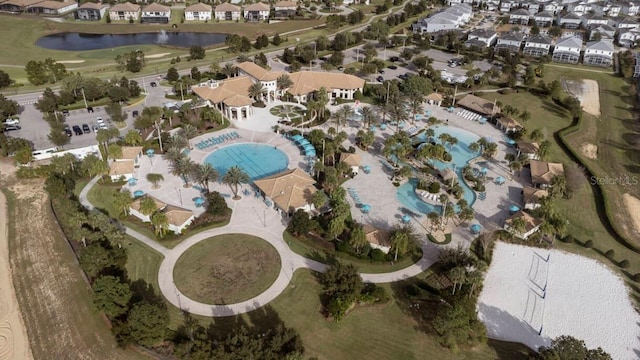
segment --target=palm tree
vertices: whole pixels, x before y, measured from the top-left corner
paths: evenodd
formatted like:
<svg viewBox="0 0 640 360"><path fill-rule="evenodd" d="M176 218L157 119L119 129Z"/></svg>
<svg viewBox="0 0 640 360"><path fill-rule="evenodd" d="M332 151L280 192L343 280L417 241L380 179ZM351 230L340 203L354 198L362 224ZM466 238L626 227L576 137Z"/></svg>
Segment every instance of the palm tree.
<svg viewBox="0 0 640 360"><path fill-rule="evenodd" d="M372 107L370 106L365 106L361 109L361 113L362 121L366 129L367 129L372 125L376 118L375 113Z"/></svg>
<svg viewBox="0 0 640 360"><path fill-rule="evenodd" d="M90 176L105 175L109 172L109 166L105 161L99 160L95 162L94 162L89 170L89 174Z"/></svg>
<svg viewBox="0 0 640 360"><path fill-rule="evenodd" d="M511 161L513 162L509 163L509 168L516 174L520 171L521 171L523 166L521 162L517 161Z"/></svg>
<svg viewBox="0 0 640 360"><path fill-rule="evenodd" d="M188 140L194 137L198 134L198 131L196 127L190 124L185 124L180 132L181 135L186 139L187 139L187 143L189 147L189 149L191 149L191 145Z"/></svg>
<svg viewBox="0 0 640 360"><path fill-rule="evenodd" d="M172 148L181 149L183 149L189 147L189 143L187 139L187 138L180 134L175 134L169 138L169 143Z"/></svg>
<svg viewBox="0 0 640 360"><path fill-rule="evenodd" d="M253 84L248 88L248 96L254 98L255 101L258 102L262 101L264 92L265 92L265 88L263 87L262 83L258 82Z"/></svg>
<svg viewBox="0 0 640 360"><path fill-rule="evenodd" d="M154 228L155 235L160 238L164 237L168 228L168 219L166 214L162 212L155 212L157 213L153 214L151 218L151 222Z"/></svg>
<svg viewBox="0 0 640 360"><path fill-rule="evenodd" d="M212 75L216 75L221 71L221 67L220 67L219 63L215 62L209 66L209 71Z"/></svg>
<svg viewBox="0 0 640 360"><path fill-rule="evenodd" d="M130 192L127 188L113 195L113 206L118 210L118 215L122 215L127 216L129 213L129 208L133 200Z"/></svg>
<svg viewBox="0 0 640 360"><path fill-rule="evenodd" d="M146 176L146 180L152 184L152 189L158 189L159 187L159 183L164 180L164 178L162 174L154 173L148 173Z"/></svg>
<svg viewBox="0 0 640 360"><path fill-rule="evenodd" d="M529 135L530 138L533 142L537 142L543 139L544 137L544 135L541 129L534 129Z"/></svg>
<svg viewBox="0 0 640 360"><path fill-rule="evenodd" d="M438 226L438 220L440 219L440 215L436 212L429 212L431 213L427 214L427 218L428 218L433 228L434 227Z"/></svg>
<svg viewBox="0 0 640 360"><path fill-rule="evenodd" d="M368 244L366 234L363 229L362 225L356 223L352 229L350 235L349 240L349 244L356 249L356 253L360 254L360 249Z"/></svg>
<svg viewBox="0 0 640 360"><path fill-rule="evenodd" d="M207 193L210 193L209 184L210 182L214 182L218 179L219 175L217 171L210 163L204 163L199 165L199 166L195 168L194 176L194 180L200 184L204 187Z"/></svg>
<svg viewBox="0 0 640 360"><path fill-rule="evenodd" d="M317 180L319 178L319 174L324 170L324 162L319 160L318 160L314 163L313 168L314 174Z"/></svg>
<svg viewBox="0 0 640 360"><path fill-rule="evenodd" d="M326 107L330 100L327 91L325 87L321 87L318 91L315 92L313 96L318 103L320 107L320 112L319 117L320 119L324 119L325 115L325 111Z"/></svg>
<svg viewBox="0 0 640 360"><path fill-rule="evenodd" d="M125 136L124 140L126 144L133 146L137 145L142 143L142 138L139 132L135 130L129 130Z"/></svg>
<svg viewBox="0 0 640 360"><path fill-rule="evenodd" d="M185 187L189 185L190 176L194 173L194 170L198 165L191 160L187 156L180 158L174 162L171 166L171 173L172 175L181 177L185 184Z"/></svg>
<svg viewBox="0 0 640 360"><path fill-rule="evenodd" d="M547 159L549 154L552 143L548 140L543 140L539 145L539 147L537 153L538 157L542 160L543 160Z"/></svg>
<svg viewBox="0 0 640 360"><path fill-rule="evenodd" d="M151 198L152 197L146 196L140 200L140 213L146 216L149 216L154 213L157 209L157 207L155 201Z"/></svg>
<svg viewBox="0 0 640 360"><path fill-rule="evenodd" d="M231 63L226 63L222 69L221 70L222 73L228 78L230 78L236 75L237 73L237 67Z"/></svg>
<svg viewBox="0 0 640 360"><path fill-rule="evenodd" d="M340 126L344 124L349 118L352 114L353 112L352 108L348 105L344 105L336 111L332 116L332 120L336 123L336 131L340 132Z"/></svg>
<svg viewBox="0 0 640 360"><path fill-rule="evenodd" d="M114 144L109 144L108 149L108 158L111 159L118 159L122 157L122 147L117 144L113 143Z"/></svg>
<svg viewBox="0 0 640 360"><path fill-rule="evenodd" d="M460 287L461 287L466 277L466 271L464 267L460 266L456 266L449 271L449 276L451 280L454 283L453 288L452 295L455 295L456 289L459 283Z"/></svg>
<svg viewBox="0 0 640 360"><path fill-rule="evenodd" d="M423 104L424 99L422 94L418 93L412 93L409 97L409 108L413 116L412 116L411 120L412 124L416 122L415 121L417 114L422 113L423 113L424 109Z"/></svg>
<svg viewBox="0 0 640 360"><path fill-rule="evenodd" d="M391 244L394 252L394 261L397 261L398 257L398 254L402 254L406 253L412 244L416 242L416 237L415 232L413 227L410 223L408 224L404 224L401 226L396 226L392 229L392 233L390 239Z"/></svg>
<svg viewBox="0 0 640 360"><path fill-rule="evenodd" d="M167 161L171 164L172 164L181 159L186 157L187 156L183 153L181 148L171 146L165 153L164 156Z"/></svg>
<svg viewBox="0 0 640 360"><path fill-rule="evenodd" d="M293 83L288 74L283 74L276 79L276 82L277 88L280 92L283 95L284 91L292 87Z"/></svg>
<svg viewBox="0 0 640 360"><path fill-rule="evenodd" d="M531 117L531 114L526 110L524 110L519 116L519 117L523 122L527 122Z"/></svg>
<svg viewBox="0 0 640 360"><path fill-rule="evenodd" d="M549 192L551 197L555 198L556 197L566 197L566 180L565 176L559 175L560 176L555 176L551 179L550 186L550 190Z"/></svg>
<svg viewBox="0 0 640 360"><path fill-rule="evenodd" d="M487 143L483 151L483 155L488 158L491 158L496 154L497 150L497 144L492 142L488 143Z"/></svg>
<svg viewBox="0 0 640 360"><path fill-rule="evenodd" d="M521 237L526 230L526 222L524 218L525 217L520 216L519 217L513 218L509 227L511 231Z"/></svg>
<svg viewBox="0 0 640 360"><path fill-rule="evenodd" d="M234 194L234 199L239 199L238 193L238 189L239 185L243 183L247 183L250 179L249 177L243 169L236 165L229 168L226 173L223 177L223 182L228 185L229 185L232 190Z"/></svg>

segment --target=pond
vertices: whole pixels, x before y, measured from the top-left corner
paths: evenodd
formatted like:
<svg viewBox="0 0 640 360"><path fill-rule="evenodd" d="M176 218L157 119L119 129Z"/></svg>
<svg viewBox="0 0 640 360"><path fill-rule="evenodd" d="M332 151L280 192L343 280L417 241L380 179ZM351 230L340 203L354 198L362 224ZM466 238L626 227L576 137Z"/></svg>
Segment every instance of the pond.
<svg viewBox="0 0 640 360"><path fill-rule="evenodd" d="M199 45L205 47L223 43L226 38L227 34L213 33L177 32L168 32L161 30L158 32L130 34L93 34L70 32L60 33L49 35L42 37L36 41L36 45L44 48L56 50L77 51L94 50L112 48L133 45L166 45L183 48L187 48L193 45Z"/></svg>

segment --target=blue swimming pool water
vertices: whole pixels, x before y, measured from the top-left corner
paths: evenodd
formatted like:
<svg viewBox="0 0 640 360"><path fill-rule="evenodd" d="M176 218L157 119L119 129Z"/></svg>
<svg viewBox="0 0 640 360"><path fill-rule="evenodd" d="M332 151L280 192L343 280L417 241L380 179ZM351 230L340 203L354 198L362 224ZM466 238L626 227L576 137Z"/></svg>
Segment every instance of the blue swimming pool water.
<svg viewBox="0 0 640 360"><path fill-rule="evenodd" d="M458 144L451 147L447 146L447 150L452 154L452 161L448 163L437 161L432 162L433 166L441 170L447 168L455 169L460 180L462 177L462 170L466 165L468 161L480 155L469 150L468 145L478 140L480 137L468 131L459 128L447 126L434 126L435 139L427 139L424 132L415 137L419 142L430 141L434 141L439 143L438 136L443 133L447 133L458 139ZM426 214L430 212L442 212L441 206L430 205L425 203L415 195L415 189L417 185L417 178L412 180L399 187L396 194L397 199L406 207L413 211ZM476 197L475 193L462 179L460 183L464 191L463 198L467 201L470 206L474 204Z"/></svg>
<svg viewBox="0 0 640 360"><path fill-rule="evenodd" d="M236 165L239 166L248 174L252 181L261 178L279 173L287 169L288 163L288 157L284 152L272 146L262 144L250 143L242 143L226 146L208 155L204 161L210 164L223 176L229 168Z"/></svg>

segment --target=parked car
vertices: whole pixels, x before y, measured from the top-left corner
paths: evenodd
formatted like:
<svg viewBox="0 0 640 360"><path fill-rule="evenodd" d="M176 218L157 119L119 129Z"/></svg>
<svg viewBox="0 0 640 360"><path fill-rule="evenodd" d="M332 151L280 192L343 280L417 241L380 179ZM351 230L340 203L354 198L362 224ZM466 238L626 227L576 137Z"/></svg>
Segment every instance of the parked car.
<svg viewBox="0 0 640 360"><path fill-rule="evenodd" d="M382 69L381 69L379 70L378 71L379 74L383 74L386 72Z"/></svg>
<svg viewBox="0 0 640 360"><path fill-rule="evenodd" d="M401 74L397 76L399 77L398 78L402 79L400 80L404 80L408 79L409 75L407 74Z"/></svg>
<svg viewBox="0 0 640 360"><path fill-rule="evenodd" d="M3 129L6 132L10 131L14 131L21 130L21 126L17 125L5 125Z"/></svg>
<svg viewBox="0 0 640 360"><path fill-rule="evenodd" d="M138 110L134 110L132 113L132 115L134 118L139 116L139 112Z"/></svg>
<svg viewBox="0 0 640 360"><path fill-rule="evenodd" d="M69 116L70 113L69 110L66 109L62 111L62 114L65 116Z"/></svg>
<svg viewBox="0 0 640 360"><path fill-rule="evenodd" d="M93 113L94 111L93 107L89 106L86 108L88 113Z"/></svg>
<svg viewBox="0 0 640 360"><path fill-rule="evenodd" d="M91 130L88 124L83 124L82 127L83 133L86 134L90 133L91 131Z"/></svg>
<svg viewBox="0 0 640 360"><path fill-rule="evenodd" d="M393 62L397 62L401 60L400 59L398 56L391 56L389 59L389 61Z"/></svg>
<svg viewBox="0 0 640 360"><path fill-rule="evenodd" d="M319 56L319 60L323 61L327 61L328 58L325 56L321 56L320 58Z"/></svg>
<svg viewBox="0 0 640 360"><path fill-rule="evenodd" d="M19 119L14 119L8 118L10 119L6 119L3 123L5 125L16 125L20 124L20 123Z"/></svg>
<svg viewBox="0 0 640 360"><path fill-rule="evenodd" d="M64 133L69 137L71 137L72 136L72 132L69 126L70 125L65 125L64 128Z"/></svg>
<svg viewBox="0 0 640 360"><path fill-rule="evenodd" d="M92 129L94 133L98 133L97 132L99 129L98 125L94 125L93 124Z"/></svg>
<svg viewBox="0 0 640 360"><path fill-rule="evenodd" d="M105 123L104 122L103 118L99 116L99 117L96 118L96 122L99 124Z"/></svg>
<svg viewBox="0 0 640 360"><path fill-rule="evenodd" d="M83 134L83 132L79 125L74 125L72 128L75 135L78 136Z"/></svg>
<svg viewBox="0 0 640 360"><path fill-rule="evenodd" d="M344 67L343 66L339 66L337 69L340 71L344 71Z"/></svg>
<svg viewBox="0 0 640 360"><path fill-rule="evenodd" d="M382 76L378 76L376 79L376 81L381 82L385 81L384 80L384 79Z"/></svg>
<svg viewBox="0 0 640 360"><path fill-rule="evenodd" d="M102 123L98 125L98 128L101 129L108 129L108 126L106 124Z"/></svg>
<svg viewBox="0 0 640 360"><path fill-rule="evenodd" d="M399 68L395 65L389 65L388 68L394 70L398 69Z"/></svg>
<svg viewBox="0 0 640 360"><path fill-rule="evenodd" d="M150 85L152 87L156 87L157 85L157 83L155 82L151 82Z"/></svg>

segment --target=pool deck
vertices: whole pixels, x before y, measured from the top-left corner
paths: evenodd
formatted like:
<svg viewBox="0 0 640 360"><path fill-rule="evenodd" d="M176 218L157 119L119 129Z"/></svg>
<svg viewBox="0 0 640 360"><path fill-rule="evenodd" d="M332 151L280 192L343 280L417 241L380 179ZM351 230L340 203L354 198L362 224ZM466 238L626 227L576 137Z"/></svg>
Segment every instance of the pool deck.
<svg viewBox="0 0 640 360"><path fill-rule="evenodd" d="M202 195L198 189L192 186L185 188L183 179L171 174L169 162L162 157L157 155L152 158L145 156L141 159L139 168L135 169L135 176L138 180L136 186L125 185L132 193L137 190L142 190L145 194L149 194L168 204L192 210L198 216L204 212L204 207L196 207L193 199ZM198 164L202 163L207 155L220 148L228 145L251 142L273 145L284 152L288 158L288 169L298 167L306 169L307 165L299 149L288 139L273 132L269 133L230 128L222 131L201 135L190 140L193 147L189 154L190 158ZM236 131L241 138L226 141L220 144L199 151L194 145L202 140L213 137ZM229 187L219 182L210 183L210 189L220 192L227 200L230 206L232 193ZM146 179L147 173L158 173L163 175L164 179L160 184L160 189L153 189L151 184ZM242 186L247 188L250 184Z"/></svg>
<svg viewBox="0 0 640 360"><path fill-rule="evenodd" d="M486 199L481 201L478 197L472 207L475 211L475 219L470 223L480 223L485 231L501 229L505 219L510 215L508 210L511 205L521 206L521 190L523 186L518 180L528 178L523 169L519 178L513 179L504 159L506 154L515 151L503 139L504 134L490 123L482 124L468 120L456 115L457 109L452 113L441 107L424 105L425 111L431 111L431 115L443 121L443 125L457 127L471 132L481 137L491 138L498 144L498 151L493 162L487 163ZM361 157L361 165L368 165L372 168L369 174L361 172L355 177L345 182L342 187L354 189L363 203L371 205L372 209L368 214L364 214L356 207L353 199L347 194L348 201L352 206L352 215L357 221L384 228L389 228L401 222L402 215L407 214L406 208L397 200L396 193L397 189L390 181L392 173L381 153L382 143L396 131L395 127L388 127L385 131L377 129L375 144L367 151L355 150ZM454 234L454 244L461 240L467 244L477 236L470 233L468 226L460 227L449 226ZM430 225L425 213L418 217L410 215L417 231L423 235ZM360 128L348 125L340 128L350 135L343 145L347 147L354 146L356 133ZM415 124L407 123L406 128L415 126L422 128L428 125L423 121L416 121ZM499 176L505 177L506 182L500 186L491 181ZM321 126L325 130L334 125L329 122ZM334 111L340 106L335 106L330 109ZM454 224L453 218L448 224Z"/></svg>

